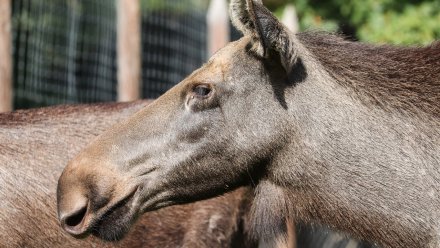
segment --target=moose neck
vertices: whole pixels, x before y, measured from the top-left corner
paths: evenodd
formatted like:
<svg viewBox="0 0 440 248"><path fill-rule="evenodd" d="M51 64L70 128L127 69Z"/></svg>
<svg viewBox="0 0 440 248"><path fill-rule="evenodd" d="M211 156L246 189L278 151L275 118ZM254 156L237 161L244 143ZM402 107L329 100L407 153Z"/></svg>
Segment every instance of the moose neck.
<svg viewBox="0 0 440 248"><path fill-rule="evenodd" d="M314 68L306 81L295 86L294 90L286 93L291 123L295 132L290 134L290 139L273 159L269 168L268 183L261 184L258 192L264 192L264 187L279 187L278 195L273 193L274 201L286 201L290 204L275 203L284 206L295 206L295 211L287 214L308 222L319 222L341 230L353 232L361 238L373 240L385 247L423 247L439 233L431 231L438 226L439 213L437 209L440 204L438 194L440 174L438 168L440 157L440 143L439 122L422 113L418 117L397 109L393 111L377 105L369 105L361 99L368 96L361 96L351 88L337 81L327 73L319 61L307 56L302 60L306 69ZM290 182L301 182L294 185ZM428 244L434 246L439 244Z"/></svg>

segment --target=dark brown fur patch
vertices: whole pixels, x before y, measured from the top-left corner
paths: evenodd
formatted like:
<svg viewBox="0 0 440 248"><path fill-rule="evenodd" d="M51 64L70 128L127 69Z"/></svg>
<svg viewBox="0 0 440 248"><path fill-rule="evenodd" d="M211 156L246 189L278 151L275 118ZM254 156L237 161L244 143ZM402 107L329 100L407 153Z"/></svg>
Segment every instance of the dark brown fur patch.
<svg viewBox="0 0 440 248"><path fill-rule="evenodd" d="M425 47L398 47L387 45L379 46L357 42L348 41L338 36L317 32L307 32L296 35L335 80L355 90L362 101L375 104L387 109L395 109L417 113L421 111L437 118L440 118L440 41Z"/></svg>

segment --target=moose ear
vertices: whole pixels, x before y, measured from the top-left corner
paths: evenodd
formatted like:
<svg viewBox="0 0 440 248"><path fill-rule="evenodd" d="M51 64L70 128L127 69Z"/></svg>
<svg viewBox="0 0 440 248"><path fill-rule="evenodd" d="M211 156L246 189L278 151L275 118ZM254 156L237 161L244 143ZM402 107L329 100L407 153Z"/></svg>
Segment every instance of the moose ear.
<svg viewBox="0 0 440 248"><path fill-rule="evenodd" d="M245 35L251 36L256 43L254 49L261 57L267 57L268 51L271 49L279 53L282 64L286 71L290 72L297 61L298 53L298 43L293 33L292 33L263 5L261 0L231 0L230 7L230 14L233 25Z"/></svg>

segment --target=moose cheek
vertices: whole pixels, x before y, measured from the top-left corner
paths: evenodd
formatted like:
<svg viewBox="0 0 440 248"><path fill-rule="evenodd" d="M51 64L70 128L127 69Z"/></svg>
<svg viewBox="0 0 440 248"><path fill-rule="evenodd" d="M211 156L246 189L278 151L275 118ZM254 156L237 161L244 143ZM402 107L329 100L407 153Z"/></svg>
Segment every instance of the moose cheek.
<svg viewBox="0 0 440 248"><path fill-rule="evenodd" d="M200 112L211 108L213 104L212 99L200 99L194 98L196 99L192 99L188 102L188 106L192 112Z"/></svg>
<svg viewBox="0 0 440 248"><path fill-rule="evenodd" d="M195 129L188 132L185 136L185 141L186 139L188 143L195 143L199 141L206 136L208 129L207 127L202 127Z"/></svg>

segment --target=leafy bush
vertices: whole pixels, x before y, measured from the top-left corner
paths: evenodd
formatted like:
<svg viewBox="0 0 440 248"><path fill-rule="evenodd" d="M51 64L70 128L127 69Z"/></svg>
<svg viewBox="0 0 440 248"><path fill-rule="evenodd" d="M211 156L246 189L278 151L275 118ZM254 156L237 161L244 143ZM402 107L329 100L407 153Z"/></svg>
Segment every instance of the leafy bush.
<svg viewBox="0 0 440 248"><path fill-rule="evenodd" d="M440 39L440 1L436 0L354 0L329 0L325 1L317 0L266 0L265 3L279 15L286 3L293 3L297 9L300 20L300 26L303 30L308 29L318 29L330 31L352 30L354 38L364 41L379 43L406 44L427 44L436 39Z"/></svg>

